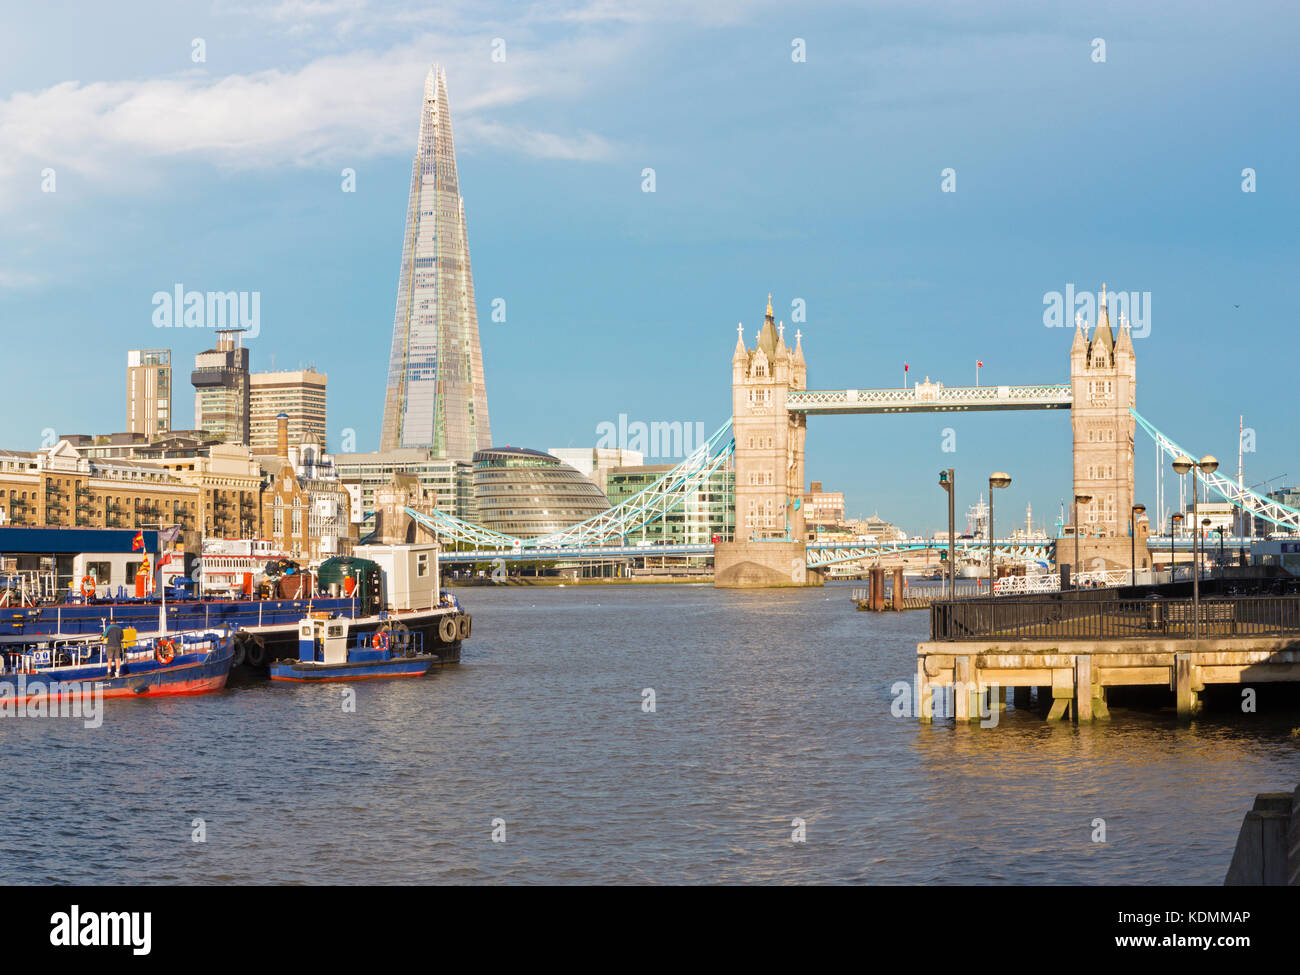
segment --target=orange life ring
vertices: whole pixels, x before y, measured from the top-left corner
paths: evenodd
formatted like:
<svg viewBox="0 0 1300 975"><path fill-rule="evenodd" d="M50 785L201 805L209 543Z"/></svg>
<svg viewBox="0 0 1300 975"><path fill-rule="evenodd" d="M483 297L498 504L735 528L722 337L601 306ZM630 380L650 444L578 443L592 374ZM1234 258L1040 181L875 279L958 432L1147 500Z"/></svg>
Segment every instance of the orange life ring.
<svg viewBox="0 0 1300 975"><path fill-rule="evenodd" d="M175 657L176 647L172 640L164 638L156 641L154 653L156 659L159 663L166 664L170 663Z"/></svg>
<svg viewBox="0 0 1300 975"><path fill-rule="evenodd" d="M379 630L374 633L372 640L372 645L377 649L388 651L390 644L389 633L385 630Z"/></svg>
<svg viewBox="0 0 1300 975"><path fill-rule="evenodd" d="M93 576L88 575L83 577L80 588L81 594L86 598L93 598L96 592L96 583Z"/></svg>

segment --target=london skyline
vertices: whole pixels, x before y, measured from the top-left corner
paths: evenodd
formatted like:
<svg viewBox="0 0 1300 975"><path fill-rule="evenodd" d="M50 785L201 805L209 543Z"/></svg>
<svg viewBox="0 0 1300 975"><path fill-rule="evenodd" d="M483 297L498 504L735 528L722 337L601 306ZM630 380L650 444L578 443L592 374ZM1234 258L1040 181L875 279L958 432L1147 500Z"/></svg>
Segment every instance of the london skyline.
<svg viewBox="0 0 1300 975"><path fill-rule="evenodd" d="M15 361L40 354L49 334L62 334L60 376L88 398L117 403L125 350L166 345L182 364L212 343L210 331L153 328L151 297L176 285L261 294L261 334L250 345L256 370L312 362L331 375L330 442L353 430L358 451L376 447L391 325L392 285L418 87L430 61L446 62L457 100L461 189L472 220L479 310L499 444L588 446L617 418L718 424L727 416L727 361L738 319L752 336L770 290L780 319L804 332L809 389L898 386L908 377L970 386L979 359L983 384L1065 381L1071 330L1043 327L1048 295L1111 289L1151 295L1149 333L1140 339L1139 409L1178 440L1233 465L1238 414L1255 434L1246 483L1300 471L1293 439L1270 399L1286 383L1285 358L1249 352L1286 342L1294 316L1288 167L1296 137L1252 120L1284 114L1296 17L1249 9L1229 23L1189 13L1176 34L1157 33L1142 13L1104 4L1097 15L1026 13L1004 26L983 20L958 55L932 66L957 7L935 5L882 7L872 32L835 7L794 14L758 4L726 8L727 49L710 45L712 25L681 9L633 20L627 9L589 6L465 28L455 16L436 29L413 8L383 4L363 28L328 12L292 37L268 19L267 35L289 44L247 43L219 10L186 11L175 51L95 44L113 32L92 14L39 63L19 49L1 70L0 131L13 133L36 112L51 124L6 141L17 149L0 174L0 205L16 229L0 252L0 309ZM957 466L965 505L993 468L1014 474L1000 510L1052 516L1069 487L1069 425L1053 417L821 418L809 425L808 474L845 493L849 512L876 511L915 532L939 527L940 499L923 491L939 467ZM43 430L84 431L95 415L74 395L4 424L8 447L37 446ZM1154 452L1138 440L1138 499L1149 501ZM17 396L34 396L44 378L8 368L4 376ZM9 33L18 39L46 29L45 13L26 10ZM238 126L213 121L232 108L245 110ZM56 192L40 192L44 169L55 170ZM67 260L84 269L75 282L58 273ZM205 62L192 61L195 34L205 41ZM956 452L941 450L945 429L956 434ZM122 427L111 413L91 433ZM189 426L181 395L174 426Z"/></svg>

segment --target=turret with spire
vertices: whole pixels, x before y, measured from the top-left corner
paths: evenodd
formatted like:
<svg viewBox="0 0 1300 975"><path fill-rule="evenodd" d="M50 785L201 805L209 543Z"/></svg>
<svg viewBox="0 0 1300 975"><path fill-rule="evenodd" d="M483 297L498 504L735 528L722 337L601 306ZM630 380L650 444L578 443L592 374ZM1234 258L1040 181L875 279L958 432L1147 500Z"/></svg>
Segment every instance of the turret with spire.
<svg viewBox="0 0 1300 975"><path fill-rule="evenodd" d="M1081 536L1087 542L1079 549L1080 569L1101 564L1111 568L1126 567L1133 556L1128 547L1133 495L1133 446L1134 420L1130 412L1136 396L1136 356L1122 315L1118 338L1111 325L1108 290L1104 284L1098 303L1096 326L1090 339L1082 319L1076 318L1076 330L1070 351L1071 374L1074 494L1091 499L1079 505Z"/></svg>
<svg viewBox="0 0 1300 975"><path fill-rule="evenodd" d="M776 320L770 293L754 348L746 348L743 324L739 326L733 355L732 410L735 485L736 543L743 548L729 556L724 542L715 553L715 585L750 584L761 574L776 584L804 584L806 573L802 551L805 513L797 502L802 493L806 418L802 412L791 412L787 405L789 394L806 389L806 368L800 333L796 337L793 351L784 341L784 323ZM787 547L765 544L758 553L744 546L757 539L787 542ZM738 573L745 581L730 578Z"/></svg>

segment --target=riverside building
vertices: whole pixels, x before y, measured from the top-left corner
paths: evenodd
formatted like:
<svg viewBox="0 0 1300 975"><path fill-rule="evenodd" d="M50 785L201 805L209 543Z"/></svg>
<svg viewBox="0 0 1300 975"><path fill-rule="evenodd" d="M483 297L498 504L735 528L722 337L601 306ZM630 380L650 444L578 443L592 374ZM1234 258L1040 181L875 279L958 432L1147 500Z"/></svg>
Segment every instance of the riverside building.
<svg viewBox="0 0 1300 975"><path fill-rule="evenodd" d="M474 492L479 524L495 531L521 538L532 538L553 533L600 514L610 507L607 497L582 473L547 453L525 448L506 446L477 451L474 456Z"/></svg>

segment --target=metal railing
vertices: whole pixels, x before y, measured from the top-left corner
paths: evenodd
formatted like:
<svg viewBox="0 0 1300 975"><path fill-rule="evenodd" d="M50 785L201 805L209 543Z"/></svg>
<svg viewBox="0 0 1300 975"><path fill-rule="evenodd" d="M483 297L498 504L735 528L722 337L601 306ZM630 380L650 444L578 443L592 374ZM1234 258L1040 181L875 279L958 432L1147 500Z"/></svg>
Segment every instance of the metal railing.
<svg viewBox="0 0 1300 975"><path fill-rule="evenodd" d="M1107 599L1104 590L1085 590L1056 599L1007 597L935 602L931 607L931 638L933 642L1006 640L1192 639L1195 623L1192 598ZM1200 601L1200 637L1300 635L1300 596L1203 597Z"/></svg>

